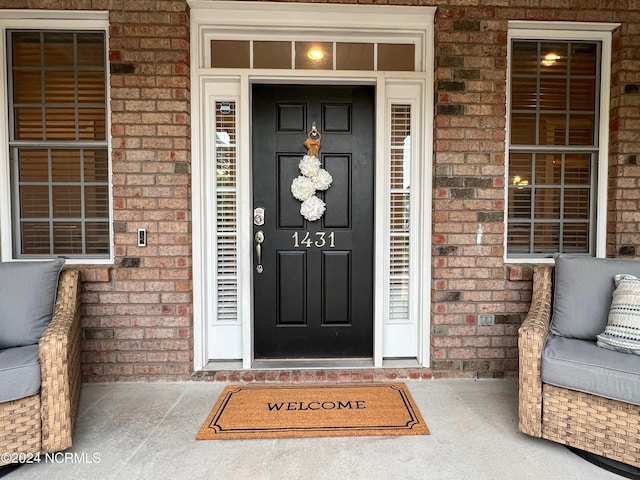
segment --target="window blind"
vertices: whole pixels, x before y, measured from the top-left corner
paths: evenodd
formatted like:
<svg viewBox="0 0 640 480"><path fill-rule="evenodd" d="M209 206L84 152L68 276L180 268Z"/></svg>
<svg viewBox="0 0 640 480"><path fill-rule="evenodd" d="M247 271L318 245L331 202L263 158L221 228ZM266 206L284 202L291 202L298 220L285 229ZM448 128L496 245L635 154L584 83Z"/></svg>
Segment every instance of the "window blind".
<svg viewBox="0 0 640 480"><path fill-rule="evenodd" d="M110 250L109 173L106 128L105 32L38 31L14 31L9 33L10 49L11 135L10 139L14 233L14 254L19 257L63 255L69 257L107 258Z"/></svg>
<svg viewBox="0 0 640 480"><path fill-rule="evenodd" d="M238 299L237 240L237 178L236 171L237 163L236 106L235 102L226 102L218 101L216 105L215 137L216 177L216 232L217 238L216 245L217 291L216 322L237 321L238 315L237 303Z"/></svg>
<svg viewBox="0 0 640 480"><path fill-rule="evenodd" d="M411 148L411 105L392 104L391 108L390 157L390 196L389 200L390 238L389 289L389 321L404 321L409 319L409 273L410 251L409 247L410 225L410 170Z"/></svg>

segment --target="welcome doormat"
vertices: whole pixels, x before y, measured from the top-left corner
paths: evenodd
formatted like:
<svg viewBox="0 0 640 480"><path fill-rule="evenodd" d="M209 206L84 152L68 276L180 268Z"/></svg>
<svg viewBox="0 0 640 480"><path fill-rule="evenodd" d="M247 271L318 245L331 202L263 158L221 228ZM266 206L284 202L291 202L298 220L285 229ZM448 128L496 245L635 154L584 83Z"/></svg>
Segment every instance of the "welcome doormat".
<svg viewBox="0 0 640 480"><path fill-rule="evenodd" d="M285 384L273 385L255 384L226 387L196 436L197 440L345 436L368 435L426 435L430 433L405 384L401 383L363 383L359 384Z"/></svg>

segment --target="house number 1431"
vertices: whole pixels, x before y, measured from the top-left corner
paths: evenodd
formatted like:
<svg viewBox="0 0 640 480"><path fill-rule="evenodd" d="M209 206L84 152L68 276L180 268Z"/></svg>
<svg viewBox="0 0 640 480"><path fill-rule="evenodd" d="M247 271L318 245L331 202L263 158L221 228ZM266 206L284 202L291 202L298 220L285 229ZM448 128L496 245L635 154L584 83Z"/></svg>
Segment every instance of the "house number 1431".
<svg viewBox="0 0 640 480"><path fill-rule="evenodd" d="M312 235L307 230L301 240L299 233L295 232L292 236L294 243L294 248L299 248L301 245L307 248L314 246L318 248L322 248L328 245L331 248L335 248L335 232L328 233L323 231L319 231Z"/></svg>

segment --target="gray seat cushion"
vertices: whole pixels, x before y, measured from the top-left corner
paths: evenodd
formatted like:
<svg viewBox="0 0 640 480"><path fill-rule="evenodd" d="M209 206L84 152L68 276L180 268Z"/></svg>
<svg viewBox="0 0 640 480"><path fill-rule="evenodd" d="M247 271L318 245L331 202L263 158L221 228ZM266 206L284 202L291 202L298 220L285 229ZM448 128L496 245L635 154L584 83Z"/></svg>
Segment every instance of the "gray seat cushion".
<svg viewBox="0 0 640 480"><path fill-rule="evenodd" d="M30 396L39 392L41 383L40 366L38 354L38 345L28 345L30 346L17 347L0 350L0 397L0 403L6 402Z"/></svg>
<svg viewBox="0 0 640 480"><path fill-rule="evenodd" d="M551 333L561 336L595 341L597 335L602 333L606 326L613 293L615 287L614 276L618 274L630 274L640 278L640 261L634 260L606 259L575 255L555 254L555 280L553 313L550 328Z"/></svg>
<svg viewBox="0 0 640 480"><path fill-rule="evenodd" d="M566 338L549 334L542 352L541 370L542 382L553 385L596 395L633 404L640 405L640 356L599 348L594 341Z"/></svg>
<svg viewBox="0 0 640 480"><path fill-rule="evenodd" d="M59 274L64 264L64 258L51 261L25 262L6 262L0 263L0 349L36 344L51 321L55 305Z"/></svg>

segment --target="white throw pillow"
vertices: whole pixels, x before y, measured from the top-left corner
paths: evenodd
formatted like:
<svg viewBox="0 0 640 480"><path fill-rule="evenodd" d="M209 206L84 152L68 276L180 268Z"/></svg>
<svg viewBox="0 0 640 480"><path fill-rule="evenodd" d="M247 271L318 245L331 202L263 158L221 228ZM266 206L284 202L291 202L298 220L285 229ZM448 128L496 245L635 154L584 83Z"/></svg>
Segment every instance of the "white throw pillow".
<svg viewBox="0 0 640 480"><path fill-rule="evenodd" d="M626 274L621 274L614 277L616 287L613 293L608 319L608 323L603 333L597 336L597 346L626 353L640 354L640 279L632 275Z"/></svg>

